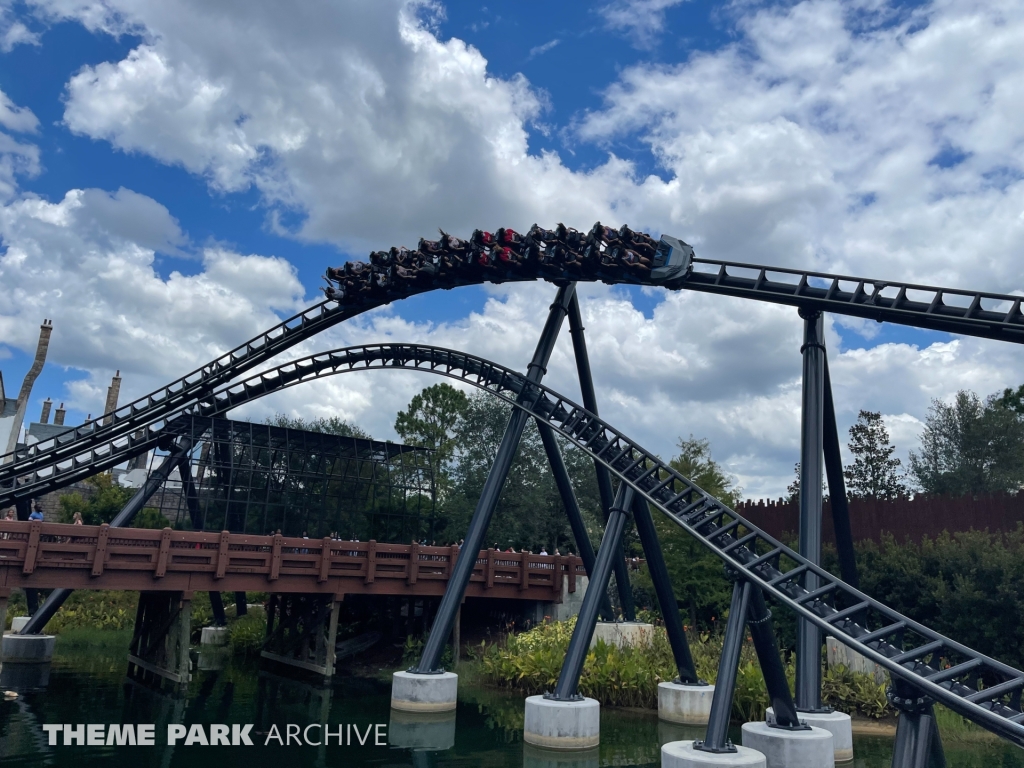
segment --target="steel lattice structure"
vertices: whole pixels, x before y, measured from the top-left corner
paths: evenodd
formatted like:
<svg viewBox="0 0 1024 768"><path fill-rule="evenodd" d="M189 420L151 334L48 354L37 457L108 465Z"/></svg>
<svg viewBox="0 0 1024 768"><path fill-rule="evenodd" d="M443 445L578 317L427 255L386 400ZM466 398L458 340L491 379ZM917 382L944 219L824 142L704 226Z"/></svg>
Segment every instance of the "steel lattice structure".
<svg viewBox="0 0 1024 768"><path fill-rule="evenodd" d="M173 430L176 439L187 439L193 447L178 467L178 481L172 476L146 506L157 510L174 525L202 531L266 534L279 530L285 535L318 538L333 534L352 540L407 543L411 540L435 539L434 485L430 452L422 448L362 438L326 434L272 425L192 415ZM167 454L158 449L150 454L151 471Z"/></svg>

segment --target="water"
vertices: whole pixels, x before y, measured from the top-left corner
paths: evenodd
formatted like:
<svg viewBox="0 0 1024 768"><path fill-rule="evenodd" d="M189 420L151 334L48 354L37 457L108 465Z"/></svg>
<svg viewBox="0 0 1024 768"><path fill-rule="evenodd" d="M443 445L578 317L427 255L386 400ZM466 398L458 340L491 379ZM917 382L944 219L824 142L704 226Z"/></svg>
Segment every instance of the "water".
<svg viewBox="0 0 1024 768"><path fill-rule="evenodd" d="M390 712L388 681L355 677L339 677L332 689L321 689L261 671L257 666L228 660L221 670L196 669L187 697L177 698L150 691L124 679L125 644L113 642L58 649L45 690L11 680L6 669L4 688L19 687L21 694L17 700L0 702L0 760L4 767L66 766L116 768L209 768L242 765L248 768L302 768L306 766L378 766L528 768L595 768L599 766L660 766L659 745L672 740L702 737L703 731L661 723L649 712L604 709L601 746L591 753L569 757L538 751L522 743L523 697L479 686L463 685L455 716L411 716ZM41 727L45 723L154 723L156 746L63 746L60 734L52 747ZM167 723L193 724L251 724L252 747L166 745ZM1024 751L994 740L946 743L949 766L1024 768ZM269 736L275 724L284 741L289 723L303 727L327 722L333 734L340 726L350 744L339 746L335 737L330 746L282 745ZM859 736L855 738L855 768L889 768L892 737ZM383 746L374 746L374 724L382 725ZM356 726L365 743L360 746L349 725ZM315 725L308 735L315 742L320 731Z"/></svg>

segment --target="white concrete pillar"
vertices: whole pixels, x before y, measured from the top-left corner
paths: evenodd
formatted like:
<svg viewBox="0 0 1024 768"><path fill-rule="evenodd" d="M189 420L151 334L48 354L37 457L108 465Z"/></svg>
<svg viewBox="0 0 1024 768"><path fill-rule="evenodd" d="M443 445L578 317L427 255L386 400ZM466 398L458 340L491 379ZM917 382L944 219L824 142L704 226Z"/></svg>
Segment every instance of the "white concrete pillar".
<svg viewBox="0 0 1024 768"><path fill-rule="evenodd" d="M202 628L200 644L211 646L224 646L228 644L229 640L229 633L227 627L208 626Z"/></svg>
<svg viewBox="0 0 1024 768"><path fill-rule="evenodd" d="M832 734L824 729L813 727L807 730L789 730L771 727L762 721L742 724L742 745L756 750L766 757L766 768L834 768L835 763Z"/></svg>
<svg viewBox="0 0 1024 768"><path fill-rule="evenodd" d="M595 699L584 698L579 701L553 701L536 694L527 698L525 703L524 742L539 747L558 750L585 750L598 746L600 739L600 705Z"/></svg>
<svg viewBox="0 0 1024 768"><path fill-rule="evenodd" d="M836 763L847 762L853 760L853 748L852 725L851 717L847 714L838 712L824 713L814 713L798 712L799 719L808 725L829 731L833 735L834 758ZM774 723L774 712L770 706L766 712L766 723Z"/></svg>
<svg viewBox="0 0 1024 768"><path fill-rule="evenodd" d="M458 674L446 672L438 674L417 674L403 671L394 673L393 678L391 705L393 709L409 712L442 712L456 710Z"/></svg>
<svg viewBox="0 0 1024 768"><path fill-rule="evenodd" d="M686 740L667 743L661 748L661 768L766 768L766 759L763 754L745 746L736 746L736 752L728 753L715 753L705 752L695 749L693 741Z"/></svg>
<svg viewBox="0 0 1024 768"><path fill-rule="evenodd" d="M626 645L637 646L646 646L651 643L653 635L653 625L640 622L597 622L591 641L592 648L599 639L606 643L620 648Z"/></svg>
<svg viewBox="0 0 1024 768"><path fill-rule="evenodd" d="M43 664L51 661L55 646L55 635L30 635L4 634L0 646L0 661L16 664Z"/></svg>
<svg viewBox="0 0 1024 768"><path fill-rule="evenodd" d="M713 685L686 685L664 681L658 685L658 715L661 720L688 725L706 725L709 720L711 705L715 688Z"/></svg>

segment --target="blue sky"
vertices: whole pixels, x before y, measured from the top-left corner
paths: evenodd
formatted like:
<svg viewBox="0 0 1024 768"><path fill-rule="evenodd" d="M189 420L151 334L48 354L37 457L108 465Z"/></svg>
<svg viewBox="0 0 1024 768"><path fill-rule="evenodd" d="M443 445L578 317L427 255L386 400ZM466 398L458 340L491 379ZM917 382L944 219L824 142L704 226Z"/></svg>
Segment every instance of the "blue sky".
<svg viewBox="0 0 1024 768"><path fill-rule="evenodd" d="M0 2L0 366L9 395L22 382L43 317L54 318L54 343L28 412L35 419L45 396L69 404L69 423L99 412L111 373L123 370L124 398L142 395L313 302L325 266L447 227L455 231L562 221L582 228L599 219L683 236L704 256L1008 292L1020 291L1024 165L1022 11L1015 3L764 2L717 3L629 0L600 3L309 3L292 15L270 5L127 0ZM609 415L633 426L639 441L668 455L679 435L703 434L750 495L776 495L785 488L798 447L799 324L791 310L707 297L596 286L584 291L599 390ZM833 367L844 430L862 407L883 412L902 454L914 447L929 402L968 387L985 394L1024 379L1020 356L991 343L868 323L829 320ZM295 353L385 338L462 346L521 369L530 355L551 287L469 288L408 300L338 329ZM328 383L251 406L242 416L261 418L278 409L305 415L343 415L388 438L394 414L427 379L398 375ZM552 367L551 384L573 394L570 355L560 351Z"/></svg>

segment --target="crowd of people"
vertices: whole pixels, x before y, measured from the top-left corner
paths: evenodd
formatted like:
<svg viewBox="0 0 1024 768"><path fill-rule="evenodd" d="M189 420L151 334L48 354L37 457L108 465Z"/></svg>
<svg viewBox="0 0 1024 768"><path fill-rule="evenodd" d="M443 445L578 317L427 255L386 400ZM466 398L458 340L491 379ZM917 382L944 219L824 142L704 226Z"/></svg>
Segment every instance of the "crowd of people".
<svg viewBox="0 0 1024 768"><path fill-rule="evenodd" d="M615 229L597 222L587 234L559 223L553 230L534 225L525 235L508 228L500 228L493 233L477 229L467 241L441 231L439 240L421 239L415 251L402 246L370 253L369 262L351 261L340 267L327 268L325 293L329 299L342 303L364 296L397 296L410 292L418 281L441 285L472 277L493 280L513 279L542 273L569 278L630 273L640 277L650 272L659 243L649 235L632 230L627 226Z"/></svg>

